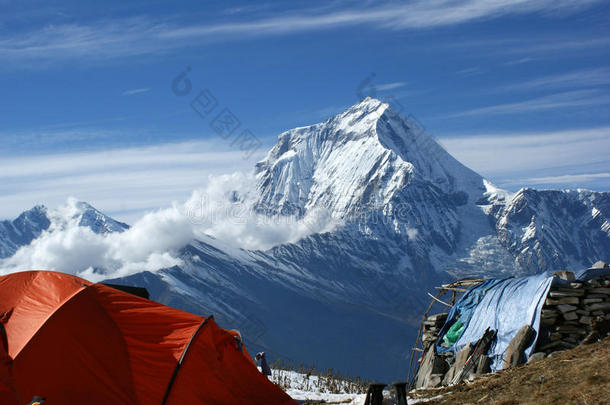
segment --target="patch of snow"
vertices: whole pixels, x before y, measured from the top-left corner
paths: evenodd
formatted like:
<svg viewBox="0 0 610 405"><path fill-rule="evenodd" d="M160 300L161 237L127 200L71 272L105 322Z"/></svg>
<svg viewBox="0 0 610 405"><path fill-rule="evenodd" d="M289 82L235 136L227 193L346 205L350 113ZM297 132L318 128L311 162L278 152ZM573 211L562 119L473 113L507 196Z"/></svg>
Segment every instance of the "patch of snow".
<svg viewBox="0 0 610 405"><path fill-rule="evenodd" d="M485 194L486 196L495 197L500 201L504 201L508 202L514 197L515 193L512 193L506 190L502 189L498 187L488 180L484 179L483 182L486 190Z"/></svg>
<svg viewBox="0 0 610 405"><path fill-rule="evenodd" d="M333 379L331 383L325 381L326 377L305 374L294 371L272 369L271 381L279 385L284 389L286 393L296 400L303 401L325 401L331 403L338 403L359 405L364 403L365 394L354 392L354 385L346 381ZM334 392L329 392L329 385L333 385Z"/></svg>

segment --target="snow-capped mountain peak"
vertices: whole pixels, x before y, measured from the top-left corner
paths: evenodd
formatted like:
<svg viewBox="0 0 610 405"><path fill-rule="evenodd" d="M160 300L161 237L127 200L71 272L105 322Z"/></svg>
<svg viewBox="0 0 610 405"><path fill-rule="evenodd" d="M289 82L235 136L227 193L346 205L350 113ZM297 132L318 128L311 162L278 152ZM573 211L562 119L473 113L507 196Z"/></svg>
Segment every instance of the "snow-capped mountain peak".
<svg viewBox="0 0 610 405"><path fill-rule="evenodd" d="M293 129L280 135L277 143L262 162L258 163L256 169L259 194L259 207L266 212L302 216L311 208L325 208L338 215L348 215L363 210L383 208L412 183L431 184L446 193L463 192L465 198L478 198L486 190L481 177L454 159L429 135L422 131L405 117L393 111L388 104L372 98L366 98L345 111L319 124Z"/></svg>
<svg viewBox="0 0 610 405"><path fill-rule="evenodd" d="M352 135L357 134L361 134L365 135L374 132L377 121L389 108L389 105L375 98L367 97L365 99L349 108L345 111L329 119L335 124L336 129L339 134L343 133Z"/></svg>
<svg viewBox="0 0 610 405"><path fill-rule="evenodd" d="M86 202L80 201L73 198L69 198L66 204L54 210L50 211L48 215L51 220L53 229L62 229L69 225L74 225L88 227L95 233L100 234L104 234L114 232L122 232L129 228L127 224L117 221L98 210Z"/></svg>
<svg viewBox="0 0 610 405"><path fill-rule="evenodd" d="M95 234L106 234L114 232L122 232L130 228L127 224L117 221L98 210L86 202L79 201L73 198L69 198L66 204L51 210L43 205L38 205L22 213L14 220L0 221L0 259L12 256L20 247L28 245L46 231L50 232L61 231L71 227L77 226L90 228Z"/></svg>
<svg viewBox="0 0 610 405"><path fill-rule="evenodd" d="M15 219L11 221L8 220L0 221L0 259L11 256L21 246L26 245L36 238L51 225L47 215L49 210L43 205L37 205L21 214Z"/></svg>

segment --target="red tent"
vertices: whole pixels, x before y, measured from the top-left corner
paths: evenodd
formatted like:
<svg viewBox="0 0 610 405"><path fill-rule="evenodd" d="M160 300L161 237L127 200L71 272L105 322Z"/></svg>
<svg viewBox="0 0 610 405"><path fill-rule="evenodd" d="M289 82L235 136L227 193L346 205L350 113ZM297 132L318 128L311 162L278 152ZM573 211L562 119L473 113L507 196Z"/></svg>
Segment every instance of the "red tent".
<svg viewBox="0 0 610 405"><path fill-rule="evenodd" d="M13 359L13 384L24 403L36 395L47 398L46 405L89 404L157 404L161 405L206 404L214 405L233 404L287 405L296 403L258 371L247 352L237 342L236 335L217 326L212 317L205 318L162 305L101 284L95 284L71 275L45 271L29 271L0 277L0 314L7 314L4 325L8 339L8 353Z"/></svg>

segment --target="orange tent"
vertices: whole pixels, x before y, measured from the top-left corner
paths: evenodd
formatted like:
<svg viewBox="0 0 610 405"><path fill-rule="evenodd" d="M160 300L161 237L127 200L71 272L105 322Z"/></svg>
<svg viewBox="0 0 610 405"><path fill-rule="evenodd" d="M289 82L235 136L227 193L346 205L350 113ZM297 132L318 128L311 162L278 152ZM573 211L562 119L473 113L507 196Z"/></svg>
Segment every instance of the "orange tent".
<svg viewBox="0 0 610 405"><path fill-rule="evenodd" d="M236 335L217 326L212 317L204 318L120 291L102 284L95 284L67 274L44 271L29 271L0 277L0 314L7 314L4 325L8 339L8 353L13 359L13 383L24 404L35 395L47 398L46 405L89 404L157 404L161 405L206 404L214 405L233 404L287 405L296 403L258 371L245 349L237 342Z"/></svg>

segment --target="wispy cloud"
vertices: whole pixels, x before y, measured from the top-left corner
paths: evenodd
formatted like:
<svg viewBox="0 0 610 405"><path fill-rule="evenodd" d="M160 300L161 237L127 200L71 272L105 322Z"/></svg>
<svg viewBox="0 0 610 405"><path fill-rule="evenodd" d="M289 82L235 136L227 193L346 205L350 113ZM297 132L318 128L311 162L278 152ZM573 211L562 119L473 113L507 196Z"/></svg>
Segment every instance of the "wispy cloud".
<svg viewBox="0 0 610 405"><path fill-rule="evenodd" d="M535 60L537 60L535 58L525 57L526 58L521 58L513 60L508 61L504 63L505 66L509 66L518 65L534 61Z"/></svg>
<svg viewBox="0 0 610 405"><path fill-rule="evenodd" d="M407 84L404 82L395 82L391 83L387 83L383 84L375 85L376 90L381 91L387 91L403 87Z"/></svg>
<svg viewBox="0 0 610 405"><path fill-rule="evenodd" d="M467 68L460 70L456 71L456 74L462 76L472 76L480 74L484 72L484 70L478 67L469 67L471 68Z"/></svg>
<svg viewBox="0 0 610 405"><path fill-rule="evenodd" d="M523 180L525 182L529 184L581 184L592 181L600 179L610 179L610 172L606 172L604 173L596 173L576 174L572 174L553 176L539 177L527 178Z"/></svg>
<svg viewBox="0 0 610 405"><path fill-rule="evenodd" d="M338 114L344 111L348 108L349 108L349 105L341 105L343 106L333 105L335 106L330 106L316 110L313 113L316 118L322 118L326 119L327 118Z"/></svg>
<svg viewBox="0 0 610 405"><path fill-rule="evenodd" d="M96 60L173 51L177 48L220 39L241 39L264 35L277 35L361 25L366 25L374 28L396 30L420 29L461 24L473 21L498 18L504 16L531 13L541 13L547 15L552 11L570 12L593 5L601 0L470 0L456 1L450 0L428 1L421 0L407 3L391 2L373 6L369 4L323 10L280 11L257 19L228 21L220 24L208 23L177 25L175 17L172 22L141 17L118 20L99 21L88 24L68 24L50 25L30 32L4 37L0 42L0 58L7 61L44 61L48 62L87 58Z"/></svg>
<svg viewBox="0 0 610 405"><path fill-rule="evenodd" d="M124 96L129 96L144 93L148 92L152 89L148 88L136 88L138 89L133 89L124 91L122 94Z"/></svg>
<svg viewBox="0 0 610 405"><path fill-rule="evenodd" d="M229 23L217 25L195 25L164 32L162 36L172 38L186 38L212 34L245 33L267 34L306 31L356 25L367 24L382 28L399 30L404 29L426 28L459 24L475 20L498 18L505 15L510 15L543 12L547 13L552 10L573 10L582 8L598 2L597 0L580 1L572 0L560 0L556 1L546 0L498 0L494 1L480 0L452 1L443 0L439 1L418 1L407 3L387 3L380 6L368 7L360 7L326 12L322 14L313 14L306 11L253 21Z"/></svg>
<svg viewBox="0 0 610 405"><path fill-rule="evenodd" d="M499 49L503 52L516 54L523 53L538 55L545 53L551 53L560 52L565 53L573 51L591 48L604 48L610 45L610 37L589 38L583 38L569 39L565 38L557 39L543 39L532 44L520 42L522 43L515 43L511 46Z"/></svg>
<svg viewBox="0 0 610 405"><path fill-rule="evenodd" d="M454 118L470 116L493 115L502 115L535 112L545 110L553 110L563 108L581 107L595 105L601 105L610 103L610 95L604 92L597 90L578 90L549 95L512 103L505 103L477 108L446 115L440 118Z"/></svg>
<svg viewBox="0 0 610 405"><path fill-rule="evenodd" d="M193 190L205 184L209 175L218 175L232 172L236 170L250 171L256 159L263 156L255 156L250 160L244 160L241 151L228 148L225 143L210 141L197 141L90 152L53 154L38 156L3 157L0 161L0 218L10 218L39 202L52 206L62 203L70 195L87 201L112 214L130 212L130 217L118 216L124 220L132 220L146 210L167 206L174 200L187 198Z"/></svg>
<svg viewBox="0 0 610 405"><path fill-rule="evenodd" d="M513 58L503 65L508 66L521 64L549 58L569 58L579 52L595 49L605 52L610 44L610 36L601 36L593 38L584 35L579 37L553 34L555 35L543 35L535 37L521 37L517 36L475 40L452 41L438 46L463 49L472 52L473 47L490 55L502 55Z"/></svg>
<svg viewBox="0 0 610 405"><path fill-rule="evenodd" d="M547 76L521 82L521 83L505 86L504 90L520 90L543 89L558 88L581 87L607 85L610 84L610 68L603 68L585 69L566 73Z"/></svg>
<svg viewBox="0 0 610 405"><path fill-rule="evenodd" d="M562 183L561 176L583 173L583 168L589 168L589 172L604 173L610 172L610 163L607 157L607 152L610 148L610 127L597 127L565 130L561 131L502 133L490 133L477 135L441 137L441 142L453 156L476 171L488 177L493 181L511 179L510 184L521 185L529 183L534 184L532 173L543 175L538 179L542 185L542 177L548 177L546 183ZM580 180L606 179L602 174L597 177L581 177ZM566 184L576 179L565 177Z"/></svg>

